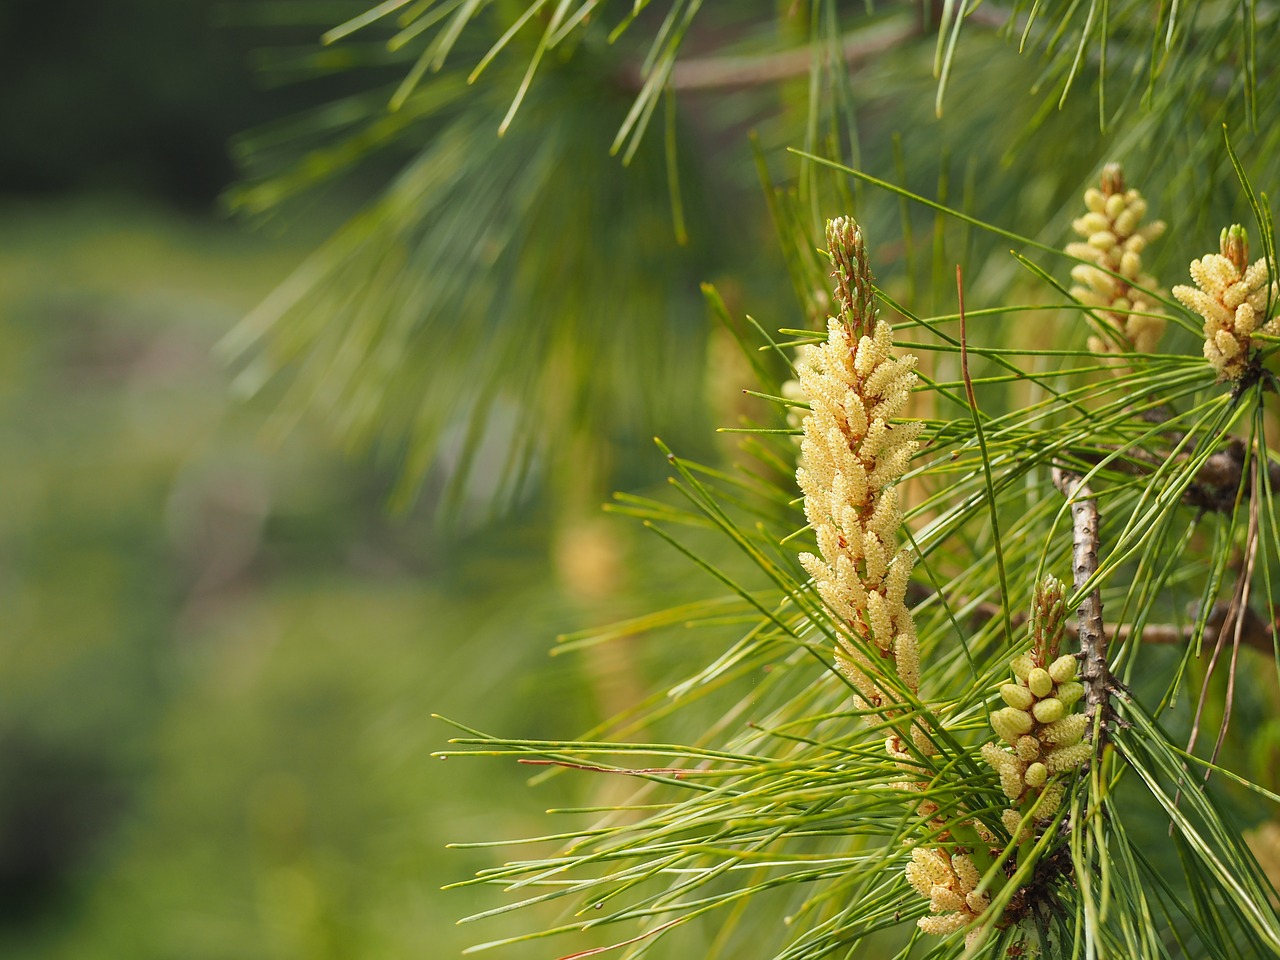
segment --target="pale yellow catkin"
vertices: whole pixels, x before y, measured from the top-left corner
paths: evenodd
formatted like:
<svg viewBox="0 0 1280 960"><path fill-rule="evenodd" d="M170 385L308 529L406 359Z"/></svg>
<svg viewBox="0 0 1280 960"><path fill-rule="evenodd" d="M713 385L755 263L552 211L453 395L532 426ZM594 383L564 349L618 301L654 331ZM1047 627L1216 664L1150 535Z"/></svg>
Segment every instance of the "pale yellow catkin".
<svg viewBox="0 0 1280 960"><path fill-rule="evenodd" d="M895 483L904 475L924 426L917 422L893 422L903 414L916 381L915 356L894 356L891 327L877 313L864 242L858 225L851 218L839 218L828 223L827 239L835 270L837 315L828 319L826 342L804 349L797 369L800 392L811 406L802 423L803 437L797 479L804 498L805 513L818 543L818 553L802 553L799 559L839 628L838 665L857 690L861 708L886 708L898 699L884 679L891 674L913 695L919 688L919 655L915 624L904 600L914 561L912 551L898 544L903 515ZM917 726L911 736L918 749L928 751L928 741ZM908 745L891 737L890 753L906 756Z"/></svg>
<svg viewBox="0 0 1280 960"><path fill-rule="evenodd" d="M943 936L962 929L974 922L990 904L989 897L977 891L981 876L971 857L965 853L918 847L911 850L912 861L907 864L905 873L908 881L919 894L929 900L931 915L918 919L917 924L924 933Z"/></svg>
<svg viewBox="0 0 1280 960"><path fill-rule="evenodd" d="M1096 353L1153 352L1165 328L1166 320L1159 314L1151 293L1158 293L1155 279L1143 270L1142 254L1148 244L1163 234L1166 224L1158 220L1143 224L1148 204L1137 189L1126 188L1121 165L1112 163L1104 167L1098 188L1089 188L1084 196L1087 213L1073 221L1073 229L1083 240L1066 245L1065 252L1086 262L1073 267L1071 275L1075 283L1070 292L1079 302L1093 309L1093 315L1106 326L1105 335L1089 337L1089 348Z"/></svg>
<svg viewBox="0 0 1280 960"><path fill-rule="evenodd" d="M914 357L894 355L890 325L878 317L863 238L854 221L844 218L829 222L827 237L835 272L838 315L828 320L826 342L806 349L798 365L798 393L808 402L797 478L804 497L805 513L817 540L818 552L801 554L800 560L839 628L838 666L857 690L858 705L890 720L906 711L897 706L903 691L917 695L920 681L919 652L914 621L905 599L914 563L913 552L898 543L904 516L895 485L906 471L924 425L900 420L917 380ZM931 914L917 921L923 931L942 936L972 926L990 904L987 896L976 891L981 876L970 857L961 849L914 847L905 873L910 884L929 901ZM885 748L911 776L897 785L908 790L923 789L918 756L935 752L923 720L892 726ZM928 821L938 810L931 800L921 800L917 811ZM947 838L946 823L934 818L929 823Z"/></svg>
<svg viewBox="0 0 1280 960"><path fill-rule="evenodd" d="M1280 334L1280 319L1267 316L1269 304L1274 305L1278 288L1274 281L1269 282L1267 261L1264 257L1249 265L1247 232L1237 223L1220 234L1220 254L1208 254L1190 264L1190 272L1196 286L1176 285L1171 292L1184 306L1203 317L1204 355L1221 380L1238 381L1244 376L1254 350L1253 336L1257 333Z"/></svg>
<svg viewBox="0 0 1280 960"><path fill-rule="evenodd" d="M844 217L828 223L827 239L835 271L837 316L828 319L826 342L803 350L793 394L810 404L802 423L801 460L797 475L807 517L819 549L799 557L838 628L837 665L857 690L858 705L890 720L906 711L898 706L903 690L914 696L920 689L920 658L914 621L905 599L914 563L913 552L898 543L904 516L895 485L907 470L924 425L900 420L917 380L914 356L895 356L890 325L878 317L863 238L855 222ZM930 904L930 914L917 922L922 931L942 936L969 927L971 937L979 934L978 920L990 905L988 895L977 891L981 875L965 848L914 846L905 877ZM935 752L925 721L891 726L885 749L910 776L896 786L909 790L923 790L920 757ZM943 841L951 836L932 801L922 798L917 809ZM996 840L976 821L972 825L987 843Z"/></svg>

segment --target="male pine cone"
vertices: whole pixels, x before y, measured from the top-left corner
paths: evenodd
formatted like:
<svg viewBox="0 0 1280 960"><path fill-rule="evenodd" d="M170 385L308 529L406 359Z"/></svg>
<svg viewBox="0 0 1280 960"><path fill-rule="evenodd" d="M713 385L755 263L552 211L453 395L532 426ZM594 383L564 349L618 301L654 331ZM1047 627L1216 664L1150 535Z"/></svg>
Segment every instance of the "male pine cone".
<svg viewBox="0 0 1280 960"><path fill-rule="evenodd" d="M1221 232L1219 254L1207 254L1191 263L1190 272L1196 286L1176 285L1171 292L1185 306L1199 314L1204 320L1204 355L1223 380L1238 381L1243 377L1253 354L1255 333L1280 334L1280 318L1269 318L1266 311L1277 295L1276 283L1269 281L1267 261L1264 257L1249 265L1247 235L1243 227L1237 224Z"/></svg>
<svg viewBox="0 0 1280 960"><path fill-rule="evenodd" d="M1080 303L1095 309L1095 315L1105 326L1101 336L1091 336L1087 344L1094 353L1153 352L1167 321L1157 313L1150 291L1156 291L1156 280L1143 270L1142 253L1148 244L1162 235L1166 224L1158 220L1142 225L1148 205L1137 189L1126 188L1120 164L1111 163L1104 168L1098 188L1089 188L1084 195L1087 212L1072 222L1073 230L1084 239L1067 245L1064 252L1085 261L1072 269L1072 277L1076 282L1070 292Z"/></svg>
<svg viewBox="0 0 1280 960"><path fill-rule="evenodd" d="M860 229L850 217L828 222L827 237L836 280L837 316L829 318L827 342L806 349L798 366L799 383L811 409L804 418L798 483L804 495L805 514L817 538L819 554L803 553L799 558L839 628L838 665L857 690L861 707L881 708L900 699L884 679L891 674L913 695L919 689L919 656L914 622L904 600L914 561L911 550L899 547L898 532L904 518L894 484L903 477L924 424L891 422L903 413L916 380L914 356L893 357L891 326L877 317L870 270ZM916 726L912 737L919 749L930 752L922 731ZM900 739L890 738L891 753L907 753Z"/></svg>

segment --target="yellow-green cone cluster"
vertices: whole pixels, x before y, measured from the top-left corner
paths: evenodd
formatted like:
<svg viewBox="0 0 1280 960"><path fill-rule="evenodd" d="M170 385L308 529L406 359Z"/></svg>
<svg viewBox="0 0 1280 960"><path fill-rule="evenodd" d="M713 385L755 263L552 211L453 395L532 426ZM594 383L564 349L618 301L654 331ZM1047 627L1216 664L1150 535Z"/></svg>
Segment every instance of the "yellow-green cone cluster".
<svg viewBox="0 0 1280 960"><path fill-rule="evenodd" d="M828 242L835 269L838 316L829 319L827 342L805 349L798 367L799 385L811 408L803 420L801 463L797 473L807 518L817 538L818 554L804 553L799 558L828 610L843 628L837 664L859 692L860 707L882 708L896 699L884 686L884 678L893 674L912 694L919 689L919 663L915 626L904 596L915 561L910 550L899 546L898 534L903 518L895 485L907 468L923 424L891 422L902 414L916 380L914 356L893 356L891 327L878 318L862 235L853 219L841 218L828 223ZM908 746L895 736L889 738L890 753L906 758ZM922 750L928 742L918 730L913 736Z"/></svg>
<svg viewBox="0 0 1280 960"><path fill-rule="evenodd" d="M1011 834L1017 834L1022 815L1035 804L1034 820L1044 823L1052 819L1061 803L1065 788L1056 778L1075 769L1090 757L1090 746L1081 742L1087 727L1087 716L1073 711L1085 690L1076 680L1077 662L1073 655L1057 656L1065 615L1062 583L1048 576L1037 588L1032 619L1033 641L1030 653L1014 657L1010 664L1015 681L1001 686L1000 694L1005 706L991 713L990 724L1004 745L989 741L981 747L984 760L1000 775L1002 788L1012 805L1001 817Z"/></svg>
<svg viewBox="0 0 1280 960"><path fill-rule="evenodd" d="M1277 289L1275 282L1268 283L1268 269L1265 257L1249 265L1247 233L1239 224L1222 231L1220 239L1220 254L1208 254L1190 264L1190 273L1197 286L1176 285L1171 292L1184 305L1204 318L1204 355L1223 380L1239 380L1245 372L1253 346L1252 337L1257 332L1275 334L1280 331L1280 318L1267 318L1268 300L1275 301Z"/></svg>
<svg viewBox="0 0 1280 960"><path fill-rule="evenodd" d="M1167 321L1156 313L1155 305L1144 290L1156 291L1156 279L1143 271L1141 255L1148 243L1158 238L1166 228L1163 220L1142 224L1148 205L1137 189L1126 189L1120 165L1110 163L1103 171L1099 188L1089 188L1084 196L1088 213L1072 222L1073 229L1084 240L1068 244L1064 252L1088 262L1073 267L1071 295L1094 310L1095 315L1112 329L1106 336L1090 336L1089 348L1096 353L1153 352Z"/></svg>

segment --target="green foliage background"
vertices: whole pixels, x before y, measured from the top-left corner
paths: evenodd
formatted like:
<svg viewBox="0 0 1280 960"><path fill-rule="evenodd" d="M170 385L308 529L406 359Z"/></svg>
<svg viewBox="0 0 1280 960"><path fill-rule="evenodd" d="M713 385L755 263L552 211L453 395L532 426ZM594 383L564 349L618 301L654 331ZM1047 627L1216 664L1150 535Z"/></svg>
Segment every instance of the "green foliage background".
<svg viewBox="0 0 1280 960"><path fill-rule="evenodd" d="M441 894L439 887L492 862L490 856L446 851L447 842L496 828L513 835L537 828L522 770L443 764L429 755L446 739L432 712L466 715L497 727L548 736L589 728L615 707L598 701L596 674L660 678L673 672L659 651L594 665L546 655L556 634L649 609L630 585L650 582L675 599L692 589L657 549L622 532L628 567L622 594L591 605L565 595L549 565L554 519L536 498L495 528L478 505L466 522L438 531L438 488L406 511L387 508L399 471L351 459L307 416L281 440L272 399L240 404L214 347L372 191L377 168L293 216L287 232L251 231L226 219L219 196L230 183L229 138L270 116L284 117L338 90L264 90L255 66L264 33L216 4L137 4L67 10L68 28L6 6L6 136L0 152L0 364L4 370L0 542L6 630L0 644L0 954L26 958L341 958L457 955L472 939L453 922L477 897ZM662 470L644 451L626 455L652 477ZM489 450L479 461L492 474L502 470L502 449ZM565 781L539 801L580 799ZM295 29L310 44L320 31L309 21Z"/></svg>
<svg viewBox="0 0 1280 960"><path fill-rule="evenodd" d="M219 337L301 257L316 234L303 231L284 242L249 236L229 224L176 212L146 196L117 193L7 199L0 248L0 298L6 374L2 529L5 553L0 858L4 896L0 951L13 957L343 957L457 953L468 941L453 926L459 907L437 888L488 863L488 857L445 852L446 842L498 826L514 834L535 828L521 770L443 764L429 756L444 740L432 711L480 716L495 726L549 735L591 726L601 714L580 664L548 659L549 638L591 619L643 612L642 600L624 597L588 612L565 597L548 571L546 514L446 538L433 532L428 511L389 517L385 501L394 479L354 464L304 426L281 447L261 439L263 408L235 405L211 349ZM673 597L688 589L641 544L630 580L657 582ZM668 668L651 657L639 667L653 677Z"/></svg>

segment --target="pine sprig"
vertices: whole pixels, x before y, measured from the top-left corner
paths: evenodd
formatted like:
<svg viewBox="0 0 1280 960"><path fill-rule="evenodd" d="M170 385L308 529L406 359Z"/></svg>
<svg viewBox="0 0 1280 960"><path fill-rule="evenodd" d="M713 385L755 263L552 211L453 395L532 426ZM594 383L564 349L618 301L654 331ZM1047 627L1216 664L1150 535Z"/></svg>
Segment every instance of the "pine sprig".
<svg viewBox="0 0 1280 960"><path fill-rule="evenodd" d="M587 774L650 780L633 801L574 837L563 855L514 863L483 880L549 885L523 905L571 899L585 917L553 928L561 933L621 925L632 931L608 941L646 952L703 914L717 914L721 949L749 935L757 952L764 945L747 904L765 896L792 896L793 928L763 954L800 960L866 942L907 944L915 920L945 932L904 877L907 862L981 860L972 911L927 956L960 956L965 938L980 955L998 956L1008 947L1140 957L1267 955L1279 930L1267 882L1211 787L1192 781L1184 764L1189 755L1158 724L1223 593L1240 573L1229 562L1243 535L1251 489L1271 482L1251 476L1231 450L1257 446L1261 391L1224 393L1200 357L991 346L966 341L977 367L969 383L987 393L1029 381L1041 394L1031 405L982 403L977 422L955 379L924 383L940 415L923 421L922 446L900 482L914 494L904 519L921 560L908 592L921 643L919 688L886 670L871 681L865 664L851 691L831 666L847 625L805 582L802 571L760 535L788 513L799 526L798 504L777 479L740 479L672 457L689 506L731 539L769 582L763 589L720 574L744 613L754 606L764 618L718 661L674 687L655 714L674 719L685 705L765 675L692 746L478 739L475 747ZM1008 610L1026 610L1039 574L1069 563L1074 539L1067 504L1049 479L1054 469L1073 471L1097 502L1098 564L1076 586L1076 600L1098 591L1107 668L1119 677L1107 749L1093 720L1093 764L1061 781L1063 803L1031 834L1032 811L1017 826L1000 815L1008 801L978 753L1010 650L994 570L990 510L996 510L1006 566L1029 575L1009 578ZM905 323L938 356L958 358L960 342L945 331L957 318L907 316ZM856 325L869 282L858 263L837 259L836 306L847 304ZM1154 821L1182 831L1171 862L1141 834ZM883 751L904 721L928 732L919 750ZM1274 518L1254 525L1263 562L1280 563ZM1272 806L1276 798L1237 769L1228 782ZM780 454L796 442L769 427L758 438ZM1172 601L1190 591L1202 599L1189 615ZM1159 629L1159 619L1189 620L1185 628ZM871 687L893 696L877 704L866 695Z"/></svg>

